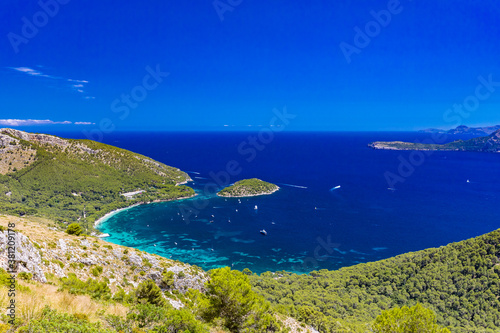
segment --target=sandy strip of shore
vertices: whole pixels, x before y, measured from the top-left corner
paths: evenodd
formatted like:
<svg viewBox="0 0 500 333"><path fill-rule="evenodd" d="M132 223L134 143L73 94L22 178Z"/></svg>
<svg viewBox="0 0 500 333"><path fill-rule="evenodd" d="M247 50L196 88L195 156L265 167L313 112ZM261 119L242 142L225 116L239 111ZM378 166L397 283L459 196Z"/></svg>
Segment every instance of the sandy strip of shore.
<svg viewBox="0 0 500 333"><path fill-rule="evenodd" d="M94 226L95 227L104 222L109 218L113 216L122 211L124 211L140 205L143 203L136 203L136 204L123 208L117 209L112 211L108 213L102 217L95 221Z"/></svg>
<svg viewBox="0 0 500 333"><path fill-rule="evenodd" d="M121 212L132 208L141 205L156 203L163 202L169 202L187 199L192 198L197 196L196 193L195 195L187 197L181 197L176 199L164 200L155 200L151 202L140 202L127 207L114 210L108 213L102 217L95 221L94 226L95 228L100 224L104 222L109 218Z"/></svg>

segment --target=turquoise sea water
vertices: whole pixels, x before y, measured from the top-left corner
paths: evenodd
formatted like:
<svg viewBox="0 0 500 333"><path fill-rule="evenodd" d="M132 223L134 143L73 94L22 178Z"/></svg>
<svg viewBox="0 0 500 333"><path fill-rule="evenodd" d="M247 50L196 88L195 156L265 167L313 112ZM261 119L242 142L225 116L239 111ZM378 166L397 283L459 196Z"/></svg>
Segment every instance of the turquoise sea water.
<svg viewBox="0 0 500 333"><path fill-rule="evenodd" d="M284 270L302 272L326 268L331 269L384 258L411 251L438 246L476 236L499 228L500 186L500 154L452 152L436 152L419 160L411 152L377 151L366 147L369 142L377 140L424 140L429 134L404 133L279 133L271 141L251 151L248 142L255 133L208 133L116 133L105 137L105 142L143 154L188 172L195 182L189 183L200 195L196 198L173 202L138 206L114 215L99 226L100 231L111 234L107 241L133 247L209 269L222 266L231 266L238 269L248 268L255 272ZM278 184L282 188L272 195L247 198L220 198L203 190L217 178L221 178L229 160L238 162L239 172L228 179L229 183L246 178L255 177ZM388 171L400 176L398 170L403 160L418 161L413 169L402 169L404 182L389 184L384 176ZM267 236L260 235L262 228L268 232ZM459 137L448 137L449 142Z"/></svg>

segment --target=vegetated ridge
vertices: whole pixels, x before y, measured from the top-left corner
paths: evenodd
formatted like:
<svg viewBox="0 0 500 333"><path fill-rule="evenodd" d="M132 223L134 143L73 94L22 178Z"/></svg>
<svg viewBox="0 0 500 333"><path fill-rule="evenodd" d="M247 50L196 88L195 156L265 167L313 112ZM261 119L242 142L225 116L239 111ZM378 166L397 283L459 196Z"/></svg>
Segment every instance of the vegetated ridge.
<svg viewBox="0 0 500 333"><path fill-rule="evenodd" d="M50 217L57 222L73 222L78 221L90 229L95 220L116 209L126 207L136 203L169 200L193 196L195 191L189 187L181 185L191 180L187 174L176 168L171 167L147 157L119 148L88 140L64 139L50 135L28 133L12 129L0 129L0 212L22 215L26 214ZM124 193L142 191L135 195L123 196Z"/></svg>
<svg viewBox="0 0 500 333"><path fill-rule="evenodd" d="M437 144L415 143L397 141L387 142L377 141L369 144L369 147L376 149L395 150L415 150L438 151L457 151L480 152L500 152L500 130L498 130L490 135L466 140L459 140L444 144Z"/></svg>

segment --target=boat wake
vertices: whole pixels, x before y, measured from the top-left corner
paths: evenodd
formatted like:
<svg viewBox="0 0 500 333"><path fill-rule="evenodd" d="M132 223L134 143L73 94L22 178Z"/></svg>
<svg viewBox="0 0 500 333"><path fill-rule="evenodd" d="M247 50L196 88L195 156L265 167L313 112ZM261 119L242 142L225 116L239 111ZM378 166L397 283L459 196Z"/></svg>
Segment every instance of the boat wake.
<svg viewBox="0 0 500 333"><path fill-rule="evenodd" d="M303 186L288 184L279 184L281 185L293 187L298 188L307 189L307 187Z"/></svg>

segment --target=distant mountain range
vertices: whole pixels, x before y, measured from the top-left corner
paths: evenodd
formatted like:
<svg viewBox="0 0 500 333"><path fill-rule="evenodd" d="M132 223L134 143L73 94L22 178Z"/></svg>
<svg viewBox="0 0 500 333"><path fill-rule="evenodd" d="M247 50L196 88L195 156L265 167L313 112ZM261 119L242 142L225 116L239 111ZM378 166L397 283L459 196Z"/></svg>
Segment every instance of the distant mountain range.
<svg viewBox="0 0 500 333"><path fill-rule="evenodd" d="M455 134L460 134L480 136L484 136L489 135L500 129L500 125L491 126L483 127L470 127L462 125L453 129L447 130L429 128L431 129L425 129L418 131L421 133L432 133Z"/></svg>
<svg viewBox="0 0 500 333"><path fill-rule="evenodd" d="M369 147L376 149L395 150L417 150L450 151L462 151L485 152L493 152L500 153L500 129L499 129L490 135L469 139L471 140L459 140L444 144L426 144L396 141L388 142L383 142L379 141L369 144Z"/></svg>

